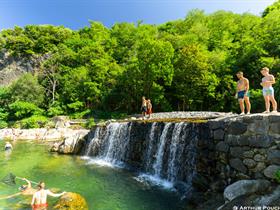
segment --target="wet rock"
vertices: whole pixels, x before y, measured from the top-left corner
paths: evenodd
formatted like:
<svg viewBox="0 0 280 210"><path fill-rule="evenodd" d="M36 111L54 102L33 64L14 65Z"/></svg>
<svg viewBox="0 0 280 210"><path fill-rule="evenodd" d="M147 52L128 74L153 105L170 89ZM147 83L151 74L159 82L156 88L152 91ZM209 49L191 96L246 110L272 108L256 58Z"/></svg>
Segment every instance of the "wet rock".
<svg viewBox="0 0 280 210"><path fill-rule="evenodd" d="M254 160L258 162L265 161L266 159L263 155L257 154L254 156Z"/></svg>
<svg viewBox="0 0 280 210"><path fill-rule="evenodd" d="M247 151L243 152L243 157L246 158L253 158L254 156L254 152L252 151Z"/></svg>
<svg viewBox="0 0 280 210"><path fill-rule="evenodd" d="M280 150L271 150L269 151L268 152L268 161L272 164L276 164L280 165Z"/></svg>
<svg viewBox="0 0 280 210"><path fill-rule="evenodd" d="M255 167L257 163L253 160L251 159L244 159L243 161L244 165L245 165L249 168L251 168Z"/></svg>
<svg viewBox="0 0 280 210"><path fill-rule="evenodd" d="M209 188L209 180L205 177L201 175L197 174L199 175L194 176L192 182L193 187L199 190L200 191L207 191Z"/></svg>
<svg viewBox="0 0 280 210"><path fill-rule="evenodd" d="M252 147L262 148L266 148L270 147L272 143L272 139L268 136L264 135L256 135L258 136L253 136L250 138L249 139L249 145Z"/></svg>
<svg viewBox="0 0 280 210"><path fill-rule="evenodd" d="M240 135L246 132L247 130L247 125L244 123L236 121L232 122L229 125L227 130L228 134L239 135Z"/></svg>
<svg viewBox="0 0 280 210"><path fill-rule="evenodd" d="M219 142L216 146L216 150L222 152L228 152L229 148L229 147L226 143L222 141L223 142Z"/></svg>
<svg viewBox="0 0 280 210"><path fill-rule="evenodd" d="M53 208L53 209L58 210L88 210L88 206L85 199L79 194L70 192L69 192L65 194L58 200L58 201Z"/></svg>
<svg viewBox="0 0 280 210"><path fill-rule="evenodd" d="M264 175L269 178L273 179L275 178L275 174L279 169L280 171L280 166L278 165L271 165L267 167L264 171Z"/></svg>
<svg viewBox="0 0 280 210"><path fill-rule="evenodd" d="M262 192L266 191L269 187L270 186L270 182L266 180L241 180L232 184L227 187L226 188L224 192L224 199L230 201L242 195L245 195L258 192Z"/></svg>
<svg viewBox="0 0 280 210"><path fill-rule="evenodd" d="M269 126L269 124L264 120L255 120L254 122L248 125L248 131L253 133L256 134L262 134L267 133Z"/></svg>
<svg viewBox="0 0 280 210"><path fill-rule="evenodd" d="M234 157L240 158L244 156L243 155L244 152L249 150L251 148L247 147L231 147L230 150L230 154Z"/></svg>
<svg viewBox="0 0 280 210"><path fill-rule="evenodd" d="M224 139L224 135L225 133L223 129L217 129L219 130L215 130L213 135L215 140L223 140Z"/></svg>
<svg viewBox="0 0 280 210"><path fill-rule="evenodd" d="M278 122L274 123L271 123L270 126L269 131L272 133L279 133L280 129L280 123Z"/></svg>
<svg viewBox="0 0 280 210"><path fill-rule="evenodd" d="M265 163L261 162L258 162L255 168L251 170L254 172L260 172L264 170L266 166Z"/></svg>
<svg viewBox="0 0 280 210"><path fill-rule="evenodd" d="M247 173L247 169L245 165L243 163L239 158L234 158L236 159L230 159L230 166L235 169L245 174Z"/></svg>
<svg viewBox="0 0 280 210"><path fill-rule="evenodd" d="M272 192L260 197L254 200L256 201L252 202L255 204L253 205L260 206L270 206L279 205L280 201L280 186L279 186L275 188Z"/></svg>
<svg viewBox="0 0 280 210"><path fill-rule="evenodd" d="M280 122L280 115L270 115L269 117L268 115L269 122L272 123L276 122Z"/></svg>

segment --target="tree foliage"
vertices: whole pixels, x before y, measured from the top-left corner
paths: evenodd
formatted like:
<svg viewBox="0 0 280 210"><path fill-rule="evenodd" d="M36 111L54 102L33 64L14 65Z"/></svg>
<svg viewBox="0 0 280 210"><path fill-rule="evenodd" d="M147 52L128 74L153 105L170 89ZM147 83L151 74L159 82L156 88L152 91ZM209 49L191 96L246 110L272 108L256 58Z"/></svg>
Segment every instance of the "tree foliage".
<svg viewBox="0 0 280 210"><path fill-rule="evenodd" d="M277 79L280 66L280 17L279 0L264 10L262 17L257 16L247 13L239 14L223 11L207 14L199 10L194 10L188 13L184 19L172 21L157 26L145 24L118 23L109 28L105 27L102 23L91 21L89 25L77 31L71 30L62 26L40 25L30 25L23 28L17 26L12 29L3 30L0 34L0 48L17 57L46 56L46 59L38 72L25 74L18 80L7 87L0 89L0 121L1 127L6 126L5 122L25 119L35 126L36 116L52 116L64 114L76 117L86 117L98 113L115 114L119 112L132 113L139 112L142 95L152 99L155 111L187 110L236 111L238 104L234 98L236 77L235 73L241 70L249 80L252 91L253 111L259 111L263 109L260 82L261 76L259 72L261 67L268 66ZM280 93L280 83L276 79L275 92ZM276 97L279 102L278 94Z"/></svg>

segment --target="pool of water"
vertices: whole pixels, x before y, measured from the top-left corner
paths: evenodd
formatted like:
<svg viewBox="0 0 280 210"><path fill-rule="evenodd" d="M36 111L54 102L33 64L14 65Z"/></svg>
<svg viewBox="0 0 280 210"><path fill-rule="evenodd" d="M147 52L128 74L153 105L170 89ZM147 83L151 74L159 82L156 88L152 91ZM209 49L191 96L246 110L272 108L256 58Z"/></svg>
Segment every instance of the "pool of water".
<svg viewBox="0 0 280 210"><path fill-rule="evenodd" d="M54 154L48 152L49 146L39 142L17 141L14 145L13 152L9 153L3 150L5 142L0 139L0 180L11 172L20 177L25 177L36 182L44 180L48 188L56 190L76 192L84 196L89 206L89 210L179 210L184 209L179 197L173 192L159 187L153 187L137 181L135 178L137 175L123 169L107 167L103 167L93 164L87 164L87 161L77 156L60 155ZM1 199L7 195L17 193L19 185L25 183L17 179L16 186L10 186L0 182L0 209L1 210L30 209L29 203L31 202L31 197L27 196L19 196L7 199ZM57 198L49 198L48 201L52 206L57 200Z"/></svg>

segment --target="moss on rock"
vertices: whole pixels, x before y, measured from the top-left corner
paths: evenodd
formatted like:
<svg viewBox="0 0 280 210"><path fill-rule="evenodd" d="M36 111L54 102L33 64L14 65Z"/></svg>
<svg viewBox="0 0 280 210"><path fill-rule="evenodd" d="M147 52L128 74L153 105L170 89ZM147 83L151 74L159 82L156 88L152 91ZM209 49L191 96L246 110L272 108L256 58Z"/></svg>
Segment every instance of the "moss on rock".
<svg viewBox="0 0 280 210"><path fill-rule="evenodd" d="M85 199L79 194L70 192L68 192L61 197L56 204L53 209L62 210L88 210L88 206Z"/></svg>

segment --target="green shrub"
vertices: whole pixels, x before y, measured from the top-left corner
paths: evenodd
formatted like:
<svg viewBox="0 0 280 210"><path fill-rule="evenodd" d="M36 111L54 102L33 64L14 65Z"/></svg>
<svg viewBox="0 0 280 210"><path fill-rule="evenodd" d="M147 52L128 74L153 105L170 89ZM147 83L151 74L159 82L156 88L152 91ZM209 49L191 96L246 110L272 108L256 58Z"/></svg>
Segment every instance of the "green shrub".
<svg viewBox="0 0 280 210"><path fill-rule="evenodd" d="M30 117L34 115L36 115L40 116L43 112L43 110L38 107L34 104L29 102L21 101L17 101L9 105L9 107L14 115L14 118L18 120L22 120L21 119Z"/></svg>
<svg viewBox="0 0 280 210"><path fill-rule="evenodd" d="M85 128L90 129L94 126L96 125L94 118L89 118L85 126Z"/></svg>
<svg viewBox="0 0 280 210"><path fill-rule="evenodd" d="M8 127L8 123L2 120L0 120L0 129L7 128Z"/></svg>
<svg viewBox="0 0 280 210"><path fill-rule="evenodd" d="M63 115L64 113L63 109L58 105L54 106L51 106L48 110L48 116L52 117L55 116Z"/></svg>
<svg viewBox="0 0 280 210"><path fill-rule="evenodd" d="M257 90L251 89L250 90L250 94L251 108L252 112L260 112L264 111L264 101L262 93L262 90L260 89L255 89Z"/></svg>
<svg viewBox="0 0 280 210"><path fill-rule="evenodd" d="M85 117L90 114L91 111L88 109L85 110L81 112L77 112L72 114L71 117L75 119L81 119Z"/></svg>
<svg viewBox="0 0 280 210"><path fill-rule="evenodd" d="M26 118L20 121L21 128L40 128L45 127L45 126L48 122L48 118L44 116L34 116L36 115L32 116L28 118Z"/></svg>
<svg viewBox="0 0 280 210"><path fill-rule="evenodd" d="M280 170L278 170L275 174L275 178L278 183L280 183Z"/></svg>

